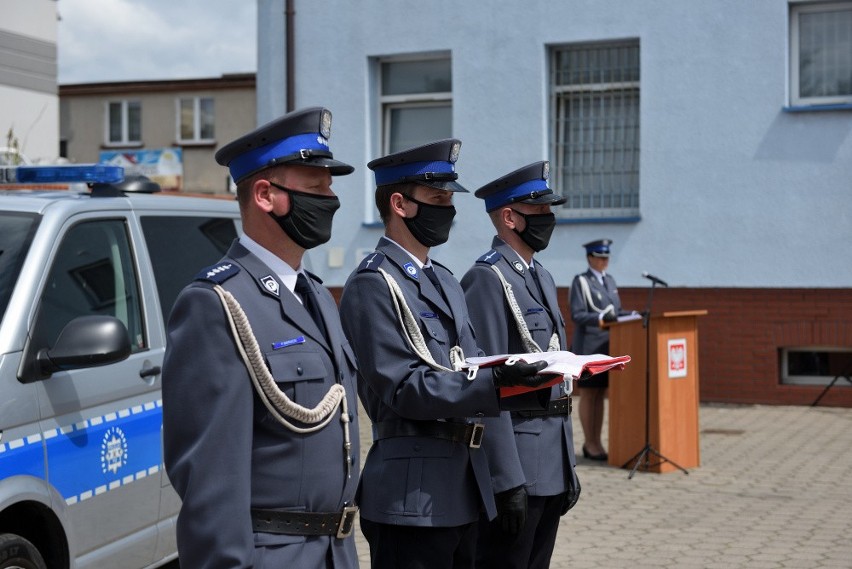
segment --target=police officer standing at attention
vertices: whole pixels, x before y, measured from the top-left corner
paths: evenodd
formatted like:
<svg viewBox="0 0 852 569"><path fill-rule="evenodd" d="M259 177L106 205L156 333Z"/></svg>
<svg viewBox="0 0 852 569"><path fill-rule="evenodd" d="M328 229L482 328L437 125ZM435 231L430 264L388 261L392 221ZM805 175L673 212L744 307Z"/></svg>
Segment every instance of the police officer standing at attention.
<svg viewBox="0 0 852 569"><path fill-rule="evenodd" d="M358 562L351 530L357 510L352 503L359 478L356 363L344 335L333 298L316 277L301 268L304 252L327 241L339 202L331 188L332 176L350 174L354 167L335 160L328 146L332 113L321 107L291 112L222 147L216 154L217 163L228 166L235 181L244 233L217 265L205 269L180 293L170 318L163 374L164 443L167 473L183 503L176 526L180 564L187 568L240 567L358 568Z"/></svg>
<svg viewBox="0 0 852 569"><path fill-rule="evenodd" d="M379 158L367 164L377 179L376 204L385 226L385 236L348 279L341 300L341 318L359 361L359 396L373 424L373 443L365 463L358 497L362 531L368 540L373 568L474 568L476 525L481 508L489 519L496 514L487 461L480 445L490 434L482 429L481 417L499 415L498 386L522 385L536 387L548 379L537 374L545 365L521 363L466 371L459 369L465 357L483 355L476 345L462 290L452 273L429 257L430 248L446 242L455 213L453 193L468 191L456 182L455 166L461 142L450 138Z"/></svg>
<svg viewBox="0 0 852 569"><path fill-rule="evenodd" d="M572 319L575 325L572 346L573 351L578 354L609 354L609 332L603 324L617 321L617 317L632 313L623 310L614 278L607 271L612 240L600 239L584 244L589 268L586 272L575 276L570 291L570 306ZM602 444L601 437L604 415L604 400L608 382L608 373L604 372L580 382L580 419L584 433L583 456L591 460L606 461L609 457Z"/></svg>
<svg viewBox="0 0 852 569"><path fill-rule="evenodd" d="M566 202L548 187L549 162L539 160L495 180L476 191L475 196L482 199L496 231L491 250L481 256L461 281L480 348L491 354L566 350L566 327L558 305L556 285L551 275L533 256L547 247L556 222L550 207ZM535 393L512 397L519 400L528 398L526 410L520 400L514 404L515 409L484 421L489 435L483 442L489 462L498 512L498 518L491 522L483 518L479 528L477 568L545 568L549 566L560 518L576 503L580 490L574 468L575 462L570 400L563 383L549 389L549 401L546 409L541 409Z"/></svg>

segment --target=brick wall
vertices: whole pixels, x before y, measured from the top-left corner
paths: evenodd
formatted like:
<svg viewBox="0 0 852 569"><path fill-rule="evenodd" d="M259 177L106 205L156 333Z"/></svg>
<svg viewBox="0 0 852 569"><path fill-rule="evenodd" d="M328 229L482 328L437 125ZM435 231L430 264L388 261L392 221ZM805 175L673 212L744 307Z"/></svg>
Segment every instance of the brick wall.
<svg viewBox="0 0 852 569"><path fill-rule="evenodd" d="M731 288L656 288L654 294L652 312L706 309L709 314L699 318L700 401L709 402L809 405L821 394L823 386L781 385L779 348L797 346L833 346L852 347L852 289L753 289ZM821 399L820 406L852 407L852 386L842 379ZM645 310L649 288L618 288L625 309ZM571 336L572 328L568 306L568 288L559 288L559 299ZM341 292L338 288L331 291L338 300Z"/></svg>
<svg viewBox="0 0 852 569"><path fill-rule="evenodd" d="M823 390L822 386L781 385L779 348L798 346L833 346L852 347L852 289L765 289L717 288L695 289L678 288L664 289L657 288L654 293L652 312L700 309L708 309L708 315L698 318L699 337L700 396L702 401L772 404L810 405ZM820 401L820 405L852 407L852 386L841 379ZM647 302L648 289L619 288L619 292L624 308L643 310ZM560 290L560 301L567 303L567 291Z"/></svg>

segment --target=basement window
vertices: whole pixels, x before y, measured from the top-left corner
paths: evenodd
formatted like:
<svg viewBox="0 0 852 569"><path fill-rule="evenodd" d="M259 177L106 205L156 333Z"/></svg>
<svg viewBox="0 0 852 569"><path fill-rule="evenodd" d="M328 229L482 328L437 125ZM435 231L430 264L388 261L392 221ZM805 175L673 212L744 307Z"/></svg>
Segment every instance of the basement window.
<svg viewBox="0 0 852 569"><path fill-rule="evenodd" d="M780 350L781 370L781 383L796 385L828 385L836 376L847 377L852 376L852 348L846 347L814 347L802 347L784 348ZM834 385L842 386L846 382L839 382Z"/></svg>

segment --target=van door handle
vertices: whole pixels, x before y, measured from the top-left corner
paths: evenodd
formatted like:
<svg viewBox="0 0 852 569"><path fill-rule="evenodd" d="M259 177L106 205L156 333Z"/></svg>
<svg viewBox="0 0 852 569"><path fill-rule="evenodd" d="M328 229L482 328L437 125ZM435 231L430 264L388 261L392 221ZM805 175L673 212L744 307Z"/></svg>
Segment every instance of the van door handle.
<svg viewBox="0 0 852 569"><path fill-rule="evenodd" d="M144 378L161 374L161 366L153 366L153 367L142 369L139 373L140 378Z"/></svg>

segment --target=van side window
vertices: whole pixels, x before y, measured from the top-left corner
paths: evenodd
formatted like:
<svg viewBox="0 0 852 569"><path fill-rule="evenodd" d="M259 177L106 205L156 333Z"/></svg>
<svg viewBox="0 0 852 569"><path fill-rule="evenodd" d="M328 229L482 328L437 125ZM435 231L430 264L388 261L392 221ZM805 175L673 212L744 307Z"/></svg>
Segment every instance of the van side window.
<svg viewBox="0 0 852 569"><path fill-rule="evenodd" d="M103 315L116 317L127 327L133 352L146 348L138 280L129 244L128 231L124 220L98 220L79 223L66 233L58 249L41 297L32 339L38 347L53 346L61 330L74 318L89 315Z"/></svg>
<svg viewBox="0 0 852 569"><path fill-rule="evenodd" d="M168 317L179 293L197 275L200 270L214 264L224 256L233 241L237 236L235 221L230 218L194 217L186 216L144 216L140 219L148 250L157 287L164 322L168 322Z"/></svg>

